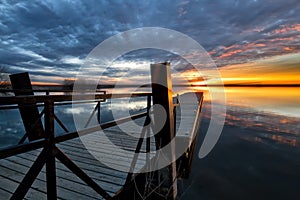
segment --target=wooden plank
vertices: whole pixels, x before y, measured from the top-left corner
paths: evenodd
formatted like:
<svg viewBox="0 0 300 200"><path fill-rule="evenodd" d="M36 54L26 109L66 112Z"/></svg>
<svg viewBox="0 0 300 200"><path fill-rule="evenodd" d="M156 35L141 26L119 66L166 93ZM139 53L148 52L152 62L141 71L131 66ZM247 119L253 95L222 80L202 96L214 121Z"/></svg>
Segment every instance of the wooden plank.
<svg viewBox="0 0 300 200"><path fill-rule="evenodd" d="M0 197L3 199L9 199L12 195L13 194L8 191L4 190L0 188Z"/></svg>
<svg viewBox="0 0 300 200"><path fill-rule="evenodd" d="M182 139L186 138L186 141L187 139L190 147L193 138L198 130L195 130L195 125L199 122L200 118L199 111L200 113L199 101L202 101L202 95L198 96L194 93L187 93L180 96L180 105L178 111L180 112L177 117L177 124L176 122L177 128L176 137L181 137ZM183 112L180 110L184 110Z"/></svg>
<svg viewBox="0 0 300 200"><path fill-rule="evenodd" d="M118 168L116 167L121 166L125 167L129 166L128 163L130 163L130 159L128 157L127 161L126 158L122 158L122 160L119 155L117 155L114 157L110 156L112 155L107 155L107 154L112 152L106 151L99 154L101 155L103 160L105 159L106 162L109 162L110 166L114 166L114 168ZM80 157L83 155L81 155L82 153L75 152L71 150L69 150L62 148L63 151L75 161L75 157L73 156L76 156L80 161L84 161L91 164L96 165L100 162L99 161L94 159L84 157Z"/></svg>
<svg viewBox="0 0 300 200"><path fill-rule="evenodd" d="M107 167L106 166L102 164L98 161L95 164L93 160L92 163L90 159L86 160L81 159L82 157L75 156L69 155L75 163L82 167L84 169L86 169L92 171L101 172L101 174L107 174L114 177L124 178L126 175L126 173L117 171Z"/></svg>
<svg viewBox="0 0 300 200"><path fill-rule="evenodd" d="M7 191L11 194L10 197L13 194L19 184L19 181L16 180L16 176L15 176L12 178L9 177L10 174L9 171L7 175L6 173L4 177L1 173L0 177L0 181L1 189L5 191ZM46 194L42 192L37 190L38 189L30 189L26 195L25 198L37 200L40 199L45 199L46 195ZM4 170L3 173L5 173ZM9 195L8 193L7 195ZM6 172L7 174L7 171Z"/></svg>
<svg viewBox="0 0 300 200"><path fill-rule="evenodd" d="M68 190L78 193L80 193L80 191L79 189L86 186L84 183L80 182L73 181L74 175L70 173L69 174L65 174L59 173L57 181L58 183L58 188L62 188ZM28 167L21 164L12 163L6 162L4 168L1 164L0 167L2 169L8 167L14 167L14 172L9 173L9 174L16 173L18 177L20 174L24 175L27 171ZM45 189L46 183L45 174L45 170L43 170L36 180L38 184L33 187L39 187L42 191L46 193L46 187ZM87 196L87 197L90 196L95 198L99 197L97 193L93 193L93 190L89 190L89 188L85 189L86 192L89 192ZM82 196L86 194L81 192ZM65 178L70 178L68 179L65 180ZM61 177L66 177L64 178L63 178Z"/></svg>
<svg viewBox="0 0 300 200"><path fill-rule="evenodd" d="M113 144L115 145L105 143L99 140L96 141L92 139L94 138L90 138L90 140L85 139L84 143L89 146L89 148L93 150L94 149L100 152L107 152L108 156L110 155L115 156L120 156L121 161L122 160L126 160L127 162L127 159L122 158L123 155L115 154L114 151L116 147L114 146L117 146L129 152L134 152L136 148L131 147L131 148L126 147L124 148L122 144ZM80 150L84 152L85 154L89 152L86 151L86 147L83 144L74 142L70 144L66 143L59 145L59 147L63 149L65 148L71 150L74 148L74 150ZM155 148L154 143L151 144L153 144L152 149ZM141 152L145 152L147 150L145 149ZM136 147L136 143L135 145L131 145L135 147Z"/></svg>
<svg viewBox="0 0 300 200"><path fill-rule="evenodd" d="M128 162L132 162L130 157L128 158L124 157L124 154L119 154L115 152L115 147L105 143L101 142L103 140L99 140L98 139L96 143L94 139L93 134L91 134L89 135L84 136L86 141L90 148L90 150L92 150L99 153L104 154L103 157L110 159L112 164L116 164L116 160L118 165L128 166ZM71 141L67 141L62 144L58 145L61 149L65 151L67 154L81 156L78 154L86 155L84 156L93 159L93 157L87 152L85 146L79 141L81 140L73 140ZM125 143L129 144L127 143L133 144L131 148L125 148L126 151L131 151L131 152L135 151L136 145L137 145L137 141L133 142L131 140ZM143 165L145 164L145 158L141 157L140 160L140 164ZM156 148L155 147L153 142L152 149ZM87 138L91 138L89 139L87 141ZM72 144L67 144L70 143Z"/></svg>
<svg viewBox="0 0 300 200"><path fill-rule="evenodd" d="M57 176L63 183L64 179L68 182L68 184L64 184L58 185L61 187L66 189L70 189L68 185L69 185L70 182L67 181L72 181L76 186L74 190L72 191L76 192L77 191L76 188L77 186L84 187L82 186L89 188L85 190L87 190L91 192L92 195L94 191L92 190L84 183L77 177L72 173L63 165L58 161L57 162ZM13 161L18 164L21 165L26 168L30 166L31 161L26 160L31 156L25 156L24 158L22 157L16 157ZM116 185L112 183L110 184L101 180L100 179L99 184L103 185L104 188L113 193L114 192L120 188L120 186L117 187ZM41 174L45 175L45 170L42 170ZM96 196L99 196L97 195L99 194L95 193ZM45 181L45 179L41 179L44 181ZM99 173L98 176L99 178Z"/></svg>
<svg viewBox="0 0 300 200"><path fill-rule="evenodd" d="M59 144L58 146L64 150L68 155L72 156L76 155L74 156L82 157L82 155L85 155L83 159L84 160L86 159L84 158L93 159L95 158L91 155L89 153L83 145L84 144L80 144L79 139L76 139L71 145ZM123 155L114 154L113 150L115 150L115 148L113 147L109 147L109 145L106 145L105 148L99 148L99 146L98 144L94 144L96 153L99 152L103 153L105 157L110 160L112 164L122 165L126 167L130 161L130 159L122 157ZM144 160L146 159L141 159L141 165L144 165ZM79 147L81 149L79 149L75 147ZM65 142L63 143L67 143L69 142ZM88 136L83 136L86 137ZM135 146L137 145L132 145ZM77 143L78 141L78 145ZM121 164L120 162L121 160Z"/></svg>
<svg viewBox="0 0 300 200"><path fill-rule="evenodd" d="M94 191L90 189L90 188L83 184L76 184L76 182L66 180L58 176L57 181L58 185L57 190L58 188L58 197L64 199L69 199L73 197L81 198L86 198L95 199L99 198L99 195L95 194L94 195ZM0 165L0 169L1 173L10 174L9 178L17 183L21 181L23 177L26 173L28 169L28 167L16 163L10 162L7 159L6 161L2 161ZM45 194L47 193L46 186L45 169L40 173L35 181L32 186L31 189L36 190ZM73 176L75 175L70 173L68 176ZM43 199L46 197L44 195ZM5 166L2 165L4 164ZM6 179L8 178L7 176Z"/></svg>
<svg viewBox="0 0 300 200"><path fill-rule="evenodd" d="M200 116L202 105L203 97L203 93L187 93L180 96L180 105L177 110L180 112L179 116L181 116L177 118L177 131L176 136L178 143L180 147L175 149L178 151L176 152L182 154L183 150L185 152L177 161L178 166L177 173L180 178L188 178L191 170L192 162L195 149L196 142L198 131L200 124ZM181 147L187 147L187 149L179 149Z"/></svg>
<svg viewBox="0 0 300 200"><path fill-rule="evenodd" d="M111 133L112 131L108 132L105 132L106 137L115 145L116 145L123 149L130 151L135 151L136 147L138 141L137 138L132 139L132 138L120 136L121 137L117 138L119 136L114 136L119 133ZM81 141L77 142L78 141L71 141L71 140L63 143L63 145L73 145L77 146L79 145L83 145ZM104 145L104 147L109 147L106 141L105 143L104 140L98 140L97 143L98 147L101 147L98 145ZM151 150L155 151L155 142L153 137L151 137ZM91 139L85 138L85 143L95 143L95 141L92 136ZM145 141L142 146L142 150L140 151L144 151L146 150L146 146ZM102 133L98 133L102 135L104 135L103 131Z"/></svg>

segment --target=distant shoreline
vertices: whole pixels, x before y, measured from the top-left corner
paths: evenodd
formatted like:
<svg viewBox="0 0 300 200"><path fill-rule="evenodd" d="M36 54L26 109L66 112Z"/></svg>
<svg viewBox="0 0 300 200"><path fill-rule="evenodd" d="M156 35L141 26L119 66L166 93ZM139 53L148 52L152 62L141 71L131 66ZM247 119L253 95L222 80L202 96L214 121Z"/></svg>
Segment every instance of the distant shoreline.
<svg viewBox="0 0 300 200"><path fill-rule="evenodd" d="M174 84L173 87L300 87L300 84L226 84L222 85L218 84L214 85L215 84L205 85L204 85L184 84ZM106 84L108 85L97 85L97 89L102 89L121 88L131 88L135 87L146 88L150 88L151 86L151 84L136 85L132 85L128 84L120 85ZM33 87L44 88L61 88L63 89L68 88L68 89L72 88L72 85L54 84L33 84ZM90 85L86 84L85 87L90 88L88 87L93 88L96 86L94 85ZM5 87L3 89L8 86L9 85L5 85Z"/></svg>

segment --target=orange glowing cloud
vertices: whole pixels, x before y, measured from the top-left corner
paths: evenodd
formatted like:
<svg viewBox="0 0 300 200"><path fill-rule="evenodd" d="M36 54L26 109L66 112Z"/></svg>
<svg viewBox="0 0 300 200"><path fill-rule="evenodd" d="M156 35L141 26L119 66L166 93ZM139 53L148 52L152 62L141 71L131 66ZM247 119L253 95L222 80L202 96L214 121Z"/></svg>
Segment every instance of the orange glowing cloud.
<svg viewBox="0 0 300 200"><path fill-rule="evenodd" d="M276 38L270 39L267 41L272 42L277 42L284 41L282 42L287 41L293 41L296 39L294 38L300 37L300 35L293 37Z"/></svg>
<svg viewBox="0 0 300 200"><path fill-rule="evenodd" d="M226 46L220 46L210 51L209 54L217 60L220 64L224 65L232 63L241 63L241 61L246 59L249 60L257 59L257 57L268 57L272 56L281 55L287 52L290 53L295 53L299 52L299 47L297 46L300 36L300 24L294 24L292 25L281 25L276 29L267 33L265 38L260 39L252 42L248 41L238 44L234 44L230 46L224 47ZM259 32L265 29L261 28L254 31ZM255 30L250 30L251 33Z"/></svg>
<svg viewBox="0 0 300 200"><path fill-rule="evenodd" d="M255 46L260 47L265 47L266 45L267 44L258 43L260 44L256 44Z"/></svg>
<svg viewBox="0 0 300 200"><path fill-rule="evenodd" d="M283 50L287 51L291 51L295 49L291 47L284 47Z"/></svg>
<svg viewBox="0 0 300 200"><path fill-rule="evenodd" d="M219 56L218 55L217 59L221 59L230 57L243 52L250 51L254 49L265 47L267 46L266 44L262 43L250 43L246 44L242 44L242 45L237 44L227 47L223 47L222 50L226 52ZM209 53L211 55L212 55L218 52L216 51L218 50L214 50Z"/></svg>
<svg viewBox="0 0 300 200"><path fill-rule="evenodd" d="M218 57L218 58L222 58L220 59L232 56L239 53L243 52L243 50L239 49L237 50L230 51L226 53L225 53Z"/></svg>
<svg viewBox="0 0 300 200"><path fill-rule="evenodd" d="M300 24L293 24L295 25L285 26L281 26L280 28L273 31L272 34L281 34L289 32L300 32Z"/></svg>

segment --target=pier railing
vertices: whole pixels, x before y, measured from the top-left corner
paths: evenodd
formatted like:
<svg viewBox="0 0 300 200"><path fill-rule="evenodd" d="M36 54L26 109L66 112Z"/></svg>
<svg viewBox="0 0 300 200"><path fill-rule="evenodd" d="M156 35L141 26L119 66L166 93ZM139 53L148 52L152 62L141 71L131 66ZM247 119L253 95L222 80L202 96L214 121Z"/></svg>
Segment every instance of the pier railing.
<svg viewBox="0 0 300 200"><path fill-rule="evenodd" d="M0 159L38 149L42 148L43 149L38 157L13 195L11 199L21 199L24 197L44 165L46 165L47 189L47 193L48 199L56 199L56 188L55 157L59 160L88 185L106 199L113 198L94 181L57 147L56 144L65 141L101 130L127 122L131 120L147 116L149 109L145 112L139 113L128 117L122 118L92 126L88 126L90 120L97 110L98 117L100 114L100 103L112 98L123 98L146 97L148 102L147 105L150 105L151 97L151 93L118 94L107 94L103 92L102 94L95 94L93 99L90 99L91 95L76 95L76 101L73 101L74 95L48 95L26 96L18 96L0 97L0 109L13 109L20 108L20 106L29 107L34 103L38 106L43 107L42 111L38 114L40 119L44 116L44 123L45 137L27 143L23 143L29 133L25 133L19 144L2 150L0 152ZM55 115L54 110L57 106L75 103L96 103L96 105L89 118L84 129L77 131L69 132L68 130L61 120ZM55 136L54 129L54 120L67 132L64 134L59 136ZM100 122L99 117L98 118L98 122ZM32 128L34 129L34 124Z"/></svg>
<svg viewBox="0 0 300 200"><path fill-rule="evenodd" d="M44 122L45 130L49 121L47 116L51 114L51 118L50 121L56 121L62 128L65 132L65 134L55 137L55 142L58 143L71 139L78 137L81 135L88 134L102 129L102 130L128 121L146 116L148 112L141 112L132 116L118 119L93 126L88 126L91 118L95 115L97 115L97 121L100 122L99 118L101 110L100 107L100 103L104 102L108 99L117 98L123 98L146 97L151 97L152 93L115 94L107 94L104 92L101 94L95 94L95 99L90 99L91 95L84 94L76 96L76 101L72 100L73 95L46 95L24 96L8 96L0 97L0 110L19 109L20 105L17 104L24 104L20 107L31 107L33 102L37 103L37 107L43 107L42 111L38 114L40 119L44 116ZM85 104L87 103L96 103L96 104L86 124L85 129L79 131L81 132L75 131L70 132L66 127L62 121L54 113L54 108L58 106L72 104ZM1 159L31 150L43 147L46 138L41 139L25 143L26 137L29 133L24 133L24 135L17 145L0 150L0 159ZM50 129L54 128L54 124L51 124ZM34 125L31 127L34 128Z"/></svg>
<svg viewBox="0 0 300 200"><path fill-rule="evenodd" d="M43 149L13 194L11 199L23 199L45 164L46 168L47 199L57 199L56 172L56 165L55 158L68 168L85 183L92 188L105 199L127 199L133 197L136 192L133 186L133 182L143 182L147 175L133 174L132 172L135 167L137 159L135 155L131 162L131 166L123 187L113 197L109 194L68 157L56 144L101 130L105 129L140 118L145 117L144 126L136 147L135 153L140 153L145 134L150 134L150 131L145 129L146 125L150 123L150 108L152 104L160 104L166 112L166 121L160 130L155 130L156 126L152 127L154 133L155 145L157 150L167 145L175 137L176 123L176 107L181 103L177 100L174 101L172 94L172 85L169 63L151 65L152 93L108 94L102 91L92 94L58 94L50 95L50 91L43 91L39 90L35 92L46 92L46 95L25 95L0 97L0 109L14 109L18 108L20 111L24 108L29 107L41 107L36 119L28 125L31 129L27 129L19 144L5 149L0 150L0 159L2 159L37 149ZM138 97L147 97L147 105L145 111L126 117L103 123L100 121L101 103L108 99L119 98L135 98ZM61 105L72 104L84 104L87 103L96 103L83 129L74 131L69 131L60 118L55 113L55 108ZM153 194L151 198L162 199L176 199L177 193L177 185L178 171L183 171L176 166L176 162L172 162L167 167L160 169L155 172L157 177L165 177L168 182L163 184L170 188L163 198L161 196ZM41 120L44 116L43 133L43 137L35 138L30 136L32 130L37 129L36 125L36 121ZM66 133L62 135L56 136L54 132L55 121ZM154 120L154 124L160 120L159 112L153 112ZM150 152L150 140L147 136L146 143L146 152ZM94 125L90 125L91 120L96 115L98 124ZM171 154L175 154L174 146L171 145L170 150ZM30 114L30 110L23 109L23 112ZM156 183L158 188L162 183ZM10 90L16 94L17 90ZM201 108L203 98L199 104ZM191 156L187 159L190 163ZM56 92L66 92L64 91L53 91ZM27 91L23 89L19 92ZM28 142L24 143L27 138ZM144 190L147 188L140 188Z"/></svg>

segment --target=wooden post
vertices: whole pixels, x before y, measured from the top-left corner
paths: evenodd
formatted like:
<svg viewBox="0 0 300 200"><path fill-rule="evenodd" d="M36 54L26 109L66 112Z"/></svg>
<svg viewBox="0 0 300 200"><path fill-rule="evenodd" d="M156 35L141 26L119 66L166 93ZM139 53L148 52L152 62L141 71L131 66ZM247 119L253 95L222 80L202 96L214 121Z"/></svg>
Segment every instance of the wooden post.
<svg viewBox="0 0 300 200"><path fill-rule="evenodd" d="M19 103L19 109L21 116L29 141L33 141L44 137L44 131L42 123L39 115L39 111L35 101L31 103ZM14 74L10 75L10 78L12 86L12 87L15 91L14 92L16 96L29 95L34 95L32 88L31 82L29 76L27 72L25 73Z"/></svg>
<svg viewBox="0 0 300 200"><path fill-rule="evenodd" d="M54 149L55 151L55 145L54 124L54 102L50 100L46 102L45 103L45 134L47 142L47 150L48 156L46 162L46 173L47 193L47 199L57 199L56 175L56 171L55 154Z"/></svg>
<svg viewBox="0 0 300 200"><path fill-rule="evenodd" d="M156 145L157 149L162 148L169 144L174 137L175 133L174 128L173 100L172 97L172 83L171 78L170 63L166 62L168 63L151 64L151 77L152 85L153 101L153 105L158 104L162 106L166 113L166 120L164 124L160 130L153 130L155 134ZM169 194L168 199L176 199L177 193L176 167L176 166L176 162L172 162L168 167L159 170L160 177L167 183L164 187L172 190ZM154 127L158 127L155 124L161 123L162 117L158 111L157 113L154 109ZM171 145L170 151L170 156L175 157L175 147Z"/></svg>
<svg viewBox="0 0 300 200"><path fill-rule="evenodd" d="M100 101L98 101L97 106L97 120L100 125L101 123L101 117L100 119L101 115L100 112L101 112L100 108L101 104Z"/></svg>

